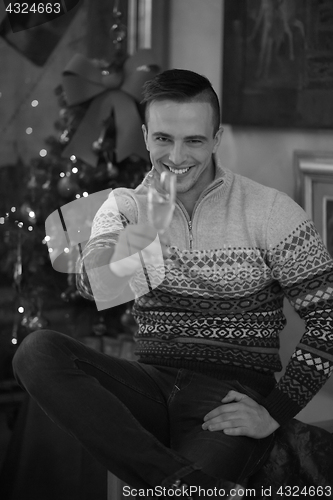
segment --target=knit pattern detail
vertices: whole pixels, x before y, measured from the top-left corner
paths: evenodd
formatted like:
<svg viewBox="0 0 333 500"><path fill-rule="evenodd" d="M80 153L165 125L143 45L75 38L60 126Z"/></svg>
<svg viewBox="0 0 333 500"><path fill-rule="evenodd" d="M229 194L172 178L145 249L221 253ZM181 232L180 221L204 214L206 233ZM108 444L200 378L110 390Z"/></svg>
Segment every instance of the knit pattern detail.
<svg viewBox="0 0 333 500"><path fill-rule="evenodd" d="M136 273L130 284L136 298L133 311L139 325L136 337L138 354L142 362L181 367L210 372L220 378L231 376L245 383L264 384L268 390L262 402L272 416L281 424L296 415L321 388L333 371L333 263L316 229L303 210L288 196L222 169L217 164L215 181L202 196L192 216L193 236L193 249L189 250L188 217L178 204L170 228L171 256L165 263L165 277L158 287L142 295L141 290L148 290L145 270ZM115 190L116 203L111 199L104 203L94 220L92 237L84 250L79 266L78 284L84 296L92 297L85 269L91 269L109 262L120 231L129 223L147 223L146 188L143 182L135 191L123 189ZM282 369L279 353L279 335L285 324L283 301L285 296L305 322L305 330L279 382L275 382L275 373ZM105 301L114 292L103 285L102 276L99 293Z"/></svg>
<svg viewBox="0 0 333 500"><path fill-rule="evenodd" d="M90 270L91 278L99 281L99 293L102 298L110 296L110 290L108 286L103 286L103 281L97 269L109 263L113 254L114 247L117 241L120 232L129 222L127 218L117 210L105 210L104 206L96 215L93 222L93 228L91 236L82 253L76 265L76 286L82 296L89 300L95 300L99 298L93 295L86 269ZM110 234L110 223L114 229Z"/></svg>
<svg viewBox="0 0 333 500"><path fill-rule="evenodd" d="M291 358L284 375L275 388L293 402L294 413L300 411L321 387L333 371L333 332L332 328L333 312L333 274L332 261L312 223L306 220L276 247L266 250L255 248L232 248L213 251L181 251L175 248L171 261L168 266L164 282L155 290L137 300L134 307L134 314L140 326L136 337L138 346L137 353L146 363L150 358L159 359L192 360L242 368L273 376L282 369L279 353L279 334L285 325L285 319L282 308L285 295L306 323L306 331ZM279 410L275 409L277 420L283 420Z"/></svg>

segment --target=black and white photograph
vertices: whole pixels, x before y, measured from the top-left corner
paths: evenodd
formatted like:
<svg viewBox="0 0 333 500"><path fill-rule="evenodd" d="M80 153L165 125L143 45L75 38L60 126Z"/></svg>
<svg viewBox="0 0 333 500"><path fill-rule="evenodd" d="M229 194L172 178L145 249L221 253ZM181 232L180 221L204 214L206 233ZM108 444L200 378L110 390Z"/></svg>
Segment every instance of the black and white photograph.
<svg viewBox="0 0 333 500"><path fill-rule="evenodd" d="M333 499L333 0L37 0L0 2L0 500L200 500Z"/></svg>

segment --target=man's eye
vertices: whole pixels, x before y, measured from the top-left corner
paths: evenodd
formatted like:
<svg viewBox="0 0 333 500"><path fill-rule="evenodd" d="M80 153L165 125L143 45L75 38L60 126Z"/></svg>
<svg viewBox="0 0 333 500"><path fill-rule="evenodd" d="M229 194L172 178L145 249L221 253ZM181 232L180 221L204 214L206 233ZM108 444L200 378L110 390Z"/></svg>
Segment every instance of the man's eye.
<svg viewBox="0 0 333 500"><path fill-rule="evenodd" d="M168 138L160 136L161 137L156 137L156 141L161 142L168 142L169 140Z"/></svg>
<svg viewBox="0 0 333 500"><path fill-rule="evenodd" d="M188 142L193 145L201 145L202 143L202 141L200 140L189 140Z"/></svg>

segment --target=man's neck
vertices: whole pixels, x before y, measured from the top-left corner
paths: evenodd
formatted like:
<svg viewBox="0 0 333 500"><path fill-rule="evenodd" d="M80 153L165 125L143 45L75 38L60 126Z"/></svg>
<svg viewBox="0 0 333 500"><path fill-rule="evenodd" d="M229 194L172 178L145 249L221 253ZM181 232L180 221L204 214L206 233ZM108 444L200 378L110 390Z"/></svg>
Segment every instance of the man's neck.
<svg viewBox="0 0 333 500"><path fill-rule="evenodd" d="M192 216L193 210L196 202L199 198L201 194L206 188L215 178L215 163L212 159L213 164L213 168L212 168L207 176L202 179L198 179L198 181L193 187L193 188L186 192L182 193L177 193L177 197L181 202L184 206L189 215L190 219Z"/></svg>

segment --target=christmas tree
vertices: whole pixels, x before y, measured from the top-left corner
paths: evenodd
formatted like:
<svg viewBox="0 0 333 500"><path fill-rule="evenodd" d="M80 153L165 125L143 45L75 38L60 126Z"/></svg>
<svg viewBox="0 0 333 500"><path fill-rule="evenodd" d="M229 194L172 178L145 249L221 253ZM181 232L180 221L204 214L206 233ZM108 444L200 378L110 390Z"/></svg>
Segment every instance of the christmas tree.
<svg viewBox="0 0 333 500"><path fill-rule="evenodd" d="M142 50L130 57L123 53L122 43L127 33L116 14L116 21L112 28L116 46L115 55L112 61L89 59L79 53L67 64L62 76L62 84L55 89L55 96L59 104L59 117L54 124L55 134L45 139L45 149L41 150L39 156L26 164L21 159L16 165L0 168L0 236L3 242L0 252L0 273L2 281L14 289L14 318L10 341L15 345L31 332L46 327L53 328L52 311L58 311L71 324L73 335L110 335L115 337L121 333L134 331L136 326L130 314L130 303L99 313L94 303L82 298L75 286L75 262L77 255L75 248L67 247L67 270L59 274L51 265L49 237L45 232L45 222L51 214L72 201L104 190L125 187L133 188L138 184L150 167L141 132L143 110L140 105L142 85L159 71L149 50Z"/></svg>

